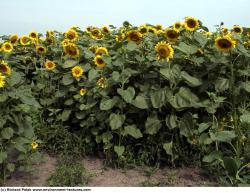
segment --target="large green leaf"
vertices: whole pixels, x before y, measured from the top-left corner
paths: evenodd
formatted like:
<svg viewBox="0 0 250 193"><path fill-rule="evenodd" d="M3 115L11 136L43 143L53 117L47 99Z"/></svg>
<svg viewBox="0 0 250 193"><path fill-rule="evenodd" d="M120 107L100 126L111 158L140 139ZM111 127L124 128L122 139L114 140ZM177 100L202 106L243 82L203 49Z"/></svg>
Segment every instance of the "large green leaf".
<svg viewBox="0 0 250 193"><path fill-rule="evenodd" d="M62 81L63 85L69 85L73 83L74 81L74 79L71 74L67 73L69 74L65 74L63 77Z"/></svg>
<svg viewBox="0 0 250 193"><path fill-rule="evenodd" d="M236 137L235 132L236 131L221 131L214 133L210 132L210 136L213 141L229 142Z"/></svg>
<svg viewBox="0 0 250 193"><path fill-rule="evenodd" d="M237 171L238 171L238 167L236 161L232 158L228 157L224 157L223 160L224 166L230 176L236 177Z"/></svg>
<svg viewBox="0 0 250 193"><path fill-rule="evenodd" d="M194 39L198 42L200 43L201 47L205 46L206 42L207 44L208 39L205 35L199 32L195 32L194 35Z"/></svg>
<svg viewBox="0 0 250 193"><path fill-rule="evenodd" d="M143 109L147 109L148 107L148 105L146 99L142 96L139 95L137 96L136 97L131 103L138 108Z"/></svg>
<svg viewBox="0 0 250 193"><path fill-rule="evenodd" d="M121 128L125 119L125 115L118 114L112 113L111 115L110 113L109 119L109 123L112 130L115 130Z"/></svg>
<svg viewBox="0 0 250 193"><path fill-rule="evenodd" d="M158 118L156 113L152 113L147 119L145 123L146 133L150 134L151 135L157 134L157 133L161 127L162 125L159 119Z"/></svg>
<svg viewBox="0 0 250 193"><path fill-rule="evenodd" d="M222 153L219 151L214 151L209 154L203 157L202 161L205 162L210 163L216 160L221 160L222 158Z"/></svg>
<svg viewBox="0 0 250 193"><path fill-rule="evenodd" d="M200 79L199 81L199 79L188 74L187 72L183 71L182 70L181 75L182 79L191 87L196 87L201 85L202 83Z"/></svg>
<svg viewBox="0 0 250 193"><path fill-rule="evenodd" d="M69 68L75 66L78 62L79 61L68 59L70 60L66 60L62 67L65 68Z"/></svg>
<svg viewBox="0 0 250 193"><path fill-rule="evenodd" d="M163 147L167 154L172 156L173 154L172 148L173 146L173 142L172 141L168 143L164 143L163 146Z"/></svg>
<svg viewBox="0 0 250 193"><path fill-rule="evenodd" d="M88 76L88 80L91 81L97 78L98 76L99 78L99 71L95 69L91 69L90 71L89 69Z"/></svg>
<svg viewBox="0 0 250 193"><path fill-rule="evenodd" d="M79 108L81 110L86 110L90 109L95 106L97 102L95 100L94 102L85 104L81 104Z"/></svg>
<svg viewBox="0 0 250 193"><path fill-rule="evenodd" d="M166 104L172 93L171 92L168 87L166 88L164 88L154 91L151 92L151 98L152 106L155 108L160 108L165 105L166 105Z"/></svg>
<svg viewBox="0 0 250 193"><path fill-rule="evenodd" d="M100 110L109 110L113 108L119 100L120 99L116 96L111 99L107 98L103 98L101 101L100 106Z"/></svg>
<svg viewBox="0 0 250 193"><path fill-rule="evenodd" d="M126 90L123 90L119 88L118 87L117 91L127 103L131 103L135 95L135 89L133 87L129 86Z"/></svg>
<svg viewBox="0 0 250 193"><path fill-rule="evenodd" d="M215 90L218 92L222 92L228 89L229 89L229 80L224 78L218 78L215 83Z"/></svg>
<svg viewBox="0 0 250 193"><path fill-rule="evenodd" d="M127 46L126 46L128 51L132 51L136 50L138 46L137 45L135 42L129 41L131 42L128 42Z"/></svg>
<svg viewBox="0 0 250 193"><path fill-rule="evenodd" d="M1 93L0 96L0 102L5 102L8 98L8 93Z"/></svg>
<svg viewBox="0 0 250 193"><path fill-rule="evenodd" d="M197 47L194 45L189 45L183 42L182 42L177 46L175 46L175 48L188 55L196 53L196 52L198 48L199 47Z"/></svg>
<svg viewBox="0 0 250 193"><path fill-rule="evenodd" d="M20 83L21 79L22 79L21 75L17 72L13 71L11 74L11 75L8 80L8 84L11 86L18 85L16 84Z"/></svg>
<svg viewBox="0 0 250 193"><path fill-rule="evenodd" d="M173 129L177 127L178 126L178 122L177 117L175 114L170 114L172 115L167 115L166 118L166 125L167 125L169 129Z"/></svg>
<svg viewBox="0 0 250 193"><path fill-rule="evenodd" d="M64 109L64 110L61 115L61 120L63 121L67 121L69 118L72 111L73 110L68 109Z"/></svg>
<svg viewBox="0 0 250 193"><path fill-rule="evenodd" d="M143 137L142 133L141 133L140 129L136 128L136 125L128 125L130 126L125 126L124 129L125 129L125 133L128 135L130 135L136 139Z"/></svg>
<svg viewBox="0 0 250 193"><path fill-rule="evenodd" d="M7 152L0 151L0 164L2 164L7 158Z"/></svg>
<svg viewBox="0 0 250 193"><path fill-rule="evenodd" d="M122 156L125 150L125 147L123 146L114 146L114 151L117 153L118 157Z"/></svg>
<svg viewBox="0 0 250 193"><path fill-rule="evenodd" d="M176 64L171 68L167 67L163 68L160 69L160 74L163 75L164 78L168 80L172 83L177 83L177 82L180 78L181 74L181 71L178 65Z"/></svg>
<svg viewBox="0 0 250 193"><path fill-rule="evenodd" d="M1 135L3 139L11 139L9 138L13 137L14 132L12 128L8 127L6 128L5 128L1 131Z"/></svg>

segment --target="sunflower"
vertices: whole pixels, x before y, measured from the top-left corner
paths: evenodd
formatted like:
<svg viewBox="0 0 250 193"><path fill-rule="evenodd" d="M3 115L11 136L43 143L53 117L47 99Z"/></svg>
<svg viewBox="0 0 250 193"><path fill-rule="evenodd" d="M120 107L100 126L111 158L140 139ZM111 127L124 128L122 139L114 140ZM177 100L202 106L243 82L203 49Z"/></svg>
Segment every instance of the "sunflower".
<svg viewBox="0 0 250 193"><path fill-rule="evenodd" d="M122 42L123 41L125 37L124 33L122 33L117 35L116 36L115 38L116 42Z"/></svg>
<svg viewBox="0 0 250 193"><path fill-rule="evenodd" d="M232 30L232 32L239 34L241 34L243 32L243 28L241 26L237 25L235 25Z"/></svg>
<svg viewBox="0 0 250 193"><path fill-rule="evenodd" d="M250 37L250 31L248 32L247 33L247 37Z"/></svg>
<svg viewBox="0 0 250 193"><path fill-rule="evenodd" d="M71 29L68 30L64 35L65 39L69 39L70 41L75 42L78 38L78 34L75 30L71 28Z"/></svg>
<svg viewBox="0 0 250 193"><path fill-rule="evenodd" d="M177 29L173 28L167 28L165 31L165 35L168 41L173 42L174 42L178 39L179 35L179 31Z"/></svg>
<svg viewBox="0 0 250 193"><path fill-rule="evenodd" d="M139 31L135 30L132 30L128 32L127 35L129 41L133 41L137 43L139 43L141 41L142 37L142 35Z"/></svg>
<svg viewBox="0 0 250 193"><path fill-rule="evenodd" d="M29 38L34 41L37 41L38 39L38 33L33 31L34 32L30 32L29 34Z"/></svg>
<svg viewBox="0 0 250 193"><path fill-rule="evenodd" d="M87 94L87 89L81 88L79 92L80 95L83 96Z"/></svg>
<svg viewBox="0 0 250 193"><path fill-rule="evenodd" d="M9 53L12 52L13 48L13 46L10 42L6 42L4 43L3 43L1 47L3 52Z"/></svg>
<svg viewBox="0 0 250 193"><path fill-rule="evenodd" d="M45 68L49 71L53 71L51 70L55 69L56 65L53 61L47 60L44 65L45 65Z"/></svg>
<svg viewBox="0 0 250 193"><path fill-rule="evenodd" d="M18 40L18 35L16 34L12 34L14 35L11 35L9 39L10 41L10 43L15 44Z"/></svg>
<svg viewBox="0 0 250 193"><path fill-rule="evenodd" d="M100 40L104 39L104 35L102 34L101 30L95 27L93 27L90 32L91 38L95 39L96 40Z"/></svg>
<svg viewBox="0 0 250 193"><path fill-rule="evenodd" d="M192 31L196 30L199 26L200 25L198 20L196 18L192 17L186 17L185 19L184 26L186 30L191 31Z"/></svg>
<svg viewBox="0 0 250 193"><path fill-rule="evenodd" d="M222 52L228 52L235 47L236 43L236 41L230 36L232 35L225 35L227 36L217 37L215 40L215 44L216 48Z"/></svg>
<svg viewBox="0 0 250 193"><path fill-rule="evenodd" d="M42 46L36 46L36 52L41 55L45 54L46 52L46 48Z"/></svg>
<svg viewBox="0 0 250 193"><path fill-rule="evenodd" d="M148 27L146 25L142 25L139 27L139 31L142 35L146 35L148 32Z"/></svg>
<svg viewBox="0 0 250 193"><path fill-rule="evenodd" d="M37 149L38 145L39 144L35 141L34 140L31 144L31 146L33 150Z"/></svg>
<svg viewBox="0 0 250 193"><path fill-rule="evenodd" d="M25 35L21 37L20 41L21 45L29 45L30 44L30 40L29 36Z"/></svg>
<svg viewBox="0 0 250 193"><path fill-rule="evenodd" d="M155 49L157 53L157 59L159 60L166 59L168 61L173 58L174 51L170 44L165 42L159 42L155 47Z"/></svg>
<svg viewBox="0 0 250 193"><path fill-rule="evenodd" d="M102 32L107 34L108 32L109 34L110 30L108 26L103 26L102 28Z"/></svg>
<svg viewBox="0 0 250 193"><path fill-rule="evenodd" d="M69 39L65 39L60 43L64 46L65 46L69 44L70 42L70 40Z"/></svg>
<svg viewBox="0 0 250 193"><path fill-rule="evenodd" d="M8 75L8 76L11 75L12 70L11 69L9 66L6 62L2 60L0 64L0 73L2 73Z"/></svg>
<svg viewBox="0 0 250 193"><path fill-rule="evenodd" d="M83 75L84 71L80 66L76 66L72 68L71 73L72 71L72 76L76 78L79 78Z"/></svg>
<svg viewBox="0 0 250 193"><path fill-rule="evenodd" d="M228 33L228 28L222 28L222 31L223 35L227 35Z"/></svg>
<svg viewBox="0 0 250 193"><path fill-rule="evenodd" d="M79 56L80 52L77 46L73 43L69 43L63 46L64 50L65 53L72 58L75 58Z"/></svg>
<svg viewBox="0 0 250 193"><path fill-rule="evenodd" d="M173 28L178 30L182 27L182 23L180 22L175 22L177 23L174 23L173 27L175 27Z"/></svg>
<svg viewBox="0 0 250 193"><path fill-rule="evenodd" d="M2 75L1 71L0 74L0 88L3 88L4 87L6 82L5 81L6 77Z"/></svg>
<svg viewBox="0 0 250 193"><path fill-rule="evenodd" d="M88 50L89 50L93 53L95 53L98 47L99 46L93 45L89 47Z"/></svg>
<svg viewBox="0 0 250 193"><path fill-rule="evenodd" d="M87 34L88 33L92 33L91 32L93 28L93 26L88 26L86 29Z"/></svg>
<svg viewBox="0 0 250 193"><path fill-rule="evenodd" d="M148 32L155 34L157 33L157 30L154 28L150 26L148 28Z"/></svg>
<svg viewBox="0 0 250 193"><path fill-rule="evenodd" d="M250 44L250 40L246 41L243 43L243 45L247 50L249 48Z"/></svg>
<svg viewBox="0 0 250 193"><path fill-rule="evenodd" d="M106 66L106 64L103 59L102 56L98 55L96 56L95 56L94 60L93 60L97 67L102 68Z"/></svg>
<svg viewBox="0 0 250 193"><path fill-rule="evenodd" d="M95 52L95 55L108 55L109 54L107 48L103 47L98 47Z"/></svg>
<svg viewBox="0 0 250 193"><path fill-rule="evenodd" d="M154 26L155 29L159 31L159 30L163 30L163 26L159 24L158 24Z"/></svg>
<svg viewBox="0 0 250 193"><path fill-rule="evenodd" d="M55 35L54 31L48 31L50 30L46 31L46 41L50 44L54 42Z"/></svg>
<svg viewBox="0 0 250 193"><path fill-rule="evenodd" d="M104 77L102 77L98 79L97 83L98 87L102 88L106 88L107 86L107 79Z"/></svg>

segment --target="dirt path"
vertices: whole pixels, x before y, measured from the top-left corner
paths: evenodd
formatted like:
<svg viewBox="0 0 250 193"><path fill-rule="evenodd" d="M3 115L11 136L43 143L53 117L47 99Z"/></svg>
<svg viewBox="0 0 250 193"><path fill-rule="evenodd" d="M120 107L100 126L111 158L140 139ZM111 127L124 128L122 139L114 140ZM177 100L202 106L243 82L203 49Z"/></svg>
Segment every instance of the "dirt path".
<svg viewBox="0 0 250 193"><path fill-rule="evenodd" d="M90 177L89 182L87 186L94 187L124 187L147 186L217 186L217 183L209 179L201 169L195 168L180 168L176 169L162 168L164 169L145 167L138 167L131 169L117 169L104 167L103 160L100 159L87 157L88 158L84 158L82 162L85 168L87 173ZM56 158L45 155L43 160L41 164L34 165L34 172L32 176L24 173L17 172L13 175L11 179L7 180L5 186L46 186L46 181L55 170L56 168Z"/></svg>

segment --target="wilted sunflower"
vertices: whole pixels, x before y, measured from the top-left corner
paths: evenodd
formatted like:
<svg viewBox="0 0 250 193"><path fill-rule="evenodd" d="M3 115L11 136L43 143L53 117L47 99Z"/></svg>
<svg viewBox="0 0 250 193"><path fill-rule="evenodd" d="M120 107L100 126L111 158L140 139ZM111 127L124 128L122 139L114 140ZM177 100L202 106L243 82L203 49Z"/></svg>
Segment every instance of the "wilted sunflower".
<svg viewBox="0 0 250 193"><path fill-rule="evenodd" d="M84 72L84 71L80 66L76 66L72 68L71 73L72 71L72 76L76 78L78 78L82 76Z"/></svg>
<svg viewBox="0 0 250 193"><path fill-rule="evenodd" d="M81 88L79 92L80 95L83 96L87 94L87 89Z"/></svg>
<svg viewBox="0 0 250 193"><path fill-rule="evenodd" d="M105 67L106 64L103 59L102 56L98 55L96 56L95 56L94 60L93 60L97 67L101 68Z"/></svg>
<svg viewBox="0 0 250 193"><path fill-rule="evenodd" d="M104 77L102 77L98 79L97 83L98 87L102 88L106 88L107 86L107 79Z"/></svg>
<svg viewBox="0 0 250 193"><path fill-rule="evenodd" d="M180 22L176 22L173 26L174 28L178 30L182 27L182 23Z"/></svg>
<svg viewBox="0 0 250 193"><path fill-rule="evenodd" d="M178 39L179 35L179 31L177 29L173 28L167 28L165 32L165 35L168 41L173 42L174 42Z"/></svg>
<svg viewBox="0 0 250 193"><path fill-rule="evenodd" d="M73 29L69 29L64 35L65 39L69 39L70 41L75 42L78 38L78 33Z"/></svg>
<svg viewBox="0 0 250 193"><path fill-rule="evenodd" d="M155 49L157 53L157 59L160 60L166 59L168 61L173 58L174 51L170 44L165 42L159 42L155 47Z"/></svg>
<svg viewBox="0 0 250 193"><path fill-rule="evenodd" d="M13 48L13 46L10 42L6 42L4 43L3 43L1 47L3 52L9 53L12 52Z"/></svg>
<svg viewBox="0 0 250 193"><path fill-rule="evenodd" d="M2 73L8 75L8 76L11 75L12 70L11 69L9 66L6 62L2 60L0 64L0 73Z"/></svg>
<svg viewBox="0 0 250 193"><path fill-rule="evenodd" d="M53 71L51 70L55 69L56 65L53 61L47 60L45 63L45 68L49 71Z"/></svg>
<svg viewBox="0 0 250 193"><path fill-rule="evenodd" d="M36 52L41 55L45 54L46 52L46 48L42 46L36 46Z"/></svg>
<svg viewBox="0 0 250 193"><path fill-rule="evenodd" d="M110 30L108 26L103 26L102 28L102 32L107 34L108 32L109 34Z"/></svg>
<svg viewBox="0 0 250 193"><path fill-rule="evenodd" d="M118 42L122 42L124 40L125 36L122 32L121 34L116 35L115 40Z"/></svg>
<svg viewBox="0 0 250 193"><path fill-rule="evenodd" d="M98 47L95 52L95 55L108 55L109 54L107 48L103 47Z"/></svg>
<svg viewBox="0 0 250 193"><path fill-rule="evenodd" d="M29 34L29 38L34 41L38 41L38 37L39 37L37 32L30 32Z"/></svg>
<svg viewBox="0 0 250 193"><path fill-rule="evenodd" d="M0 71L0 88L3 88L4 87L6 82L5 81L6 77L3 75L2 74Z"/></svg>
<svg viewBox="0 0 250 193"><path fill-rule="evenodd" d="M16 34L12 34L14 35L11 35L9 39L12 44L15 44L18 40L18 35Z"/></svg>
<svg viewBox="0 0 250 193"><path fill-rule="evenodd" d="M139 31L135 30L132 30L128 32L127 35L129 41L133 41L137 43L139 43L141 41L142 37L142 35Z"/></svg>
<svg viewBox="0 0 250 193"><path fill-rule="evenodd" d="M200 25L198 20L196 18L192 17L186 17L185 19L184 26L186 30L191 31L192 31L196 30L199 26Z"/></svg>
<svg viewBox="0 0 250 193"><path fill-rule="evenodd" d="M65 53L72 58L75 58L79 56L80 52L77 46L73 43L69 43L63 46L64 50Z"/></svg>
<svg viewBox="0 0 250 193"><path fill-rule="evenodd" d="M236 43L236 41L229 35L225 35L227 36L217 37L215 40L215 44L216 48L222 52L228 52L235 47Z"/></svg>
<svg viewBox="0 0 250 193"><path fill-rule="evenodd" d="M25 35L21 37L20 41L21 45L29 45L30 43L30 38L26 35Z"/></svg>
<svg viewBox="0 0 250 193"><path fill-rule="evenodd" d="M235 25L232 30L232 32L239 34L241 34L243 32L243 28L241 26L237 25Z"/></svg>

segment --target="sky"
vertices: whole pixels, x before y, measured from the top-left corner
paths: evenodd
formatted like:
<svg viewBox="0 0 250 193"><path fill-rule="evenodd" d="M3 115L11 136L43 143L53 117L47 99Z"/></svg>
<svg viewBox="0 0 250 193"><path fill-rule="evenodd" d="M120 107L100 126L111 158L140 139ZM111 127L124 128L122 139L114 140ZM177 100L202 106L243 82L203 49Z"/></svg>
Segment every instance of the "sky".
<svg viewBox="0 0 250 193"><path fill-rule="evenodd" d="M117 27L121 26L125 20L134 25L138 25L146 23L155 24L161 24L166 27L177 21L182 21L185 16L193 16L199 19L212 31L214 30L216 25L223 21L228 28L232 27L235 23L246 27L250 27L250 16L249 12L250 4L250 0L0 0L1 15L0 18L0 35L14 34L24 35L34 30L38 32L43 33L49 29L63 32L72 26L76 25L83 29L90 25L102 27L100 26L112 24Z"/></svg>

